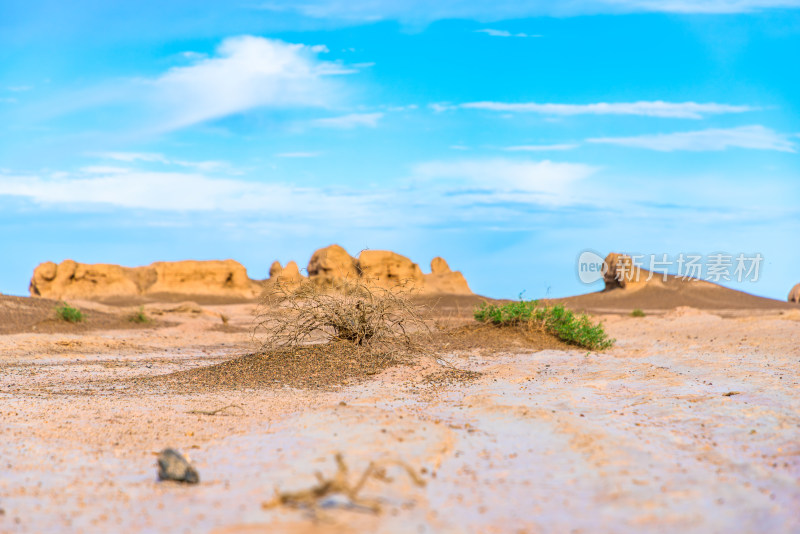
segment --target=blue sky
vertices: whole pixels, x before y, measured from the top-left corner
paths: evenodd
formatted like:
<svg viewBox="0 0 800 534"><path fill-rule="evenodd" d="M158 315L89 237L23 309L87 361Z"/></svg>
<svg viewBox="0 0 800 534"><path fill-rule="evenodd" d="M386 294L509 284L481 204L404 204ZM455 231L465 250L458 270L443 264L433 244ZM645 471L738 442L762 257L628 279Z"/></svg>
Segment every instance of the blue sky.
<svg viewBox="0 0 800 534"><path fill-rule="evenodd" d="M725 285L782 300L800 277L800 0L614 0L547 2L284 1L129 3L0 1L0 292L25 295L32 270L39 262L69 258L83 262L140 265L162 260L234 258L246 265L252 278L265 278L272 260L307 262L314 249L337 242L354 254L366 248L395 250L426 266L438 254L464 273L476 292L498 297L562 296L600 289L579 283L575 259L583 251L665 254L762 253L760 281Z"/></svg>

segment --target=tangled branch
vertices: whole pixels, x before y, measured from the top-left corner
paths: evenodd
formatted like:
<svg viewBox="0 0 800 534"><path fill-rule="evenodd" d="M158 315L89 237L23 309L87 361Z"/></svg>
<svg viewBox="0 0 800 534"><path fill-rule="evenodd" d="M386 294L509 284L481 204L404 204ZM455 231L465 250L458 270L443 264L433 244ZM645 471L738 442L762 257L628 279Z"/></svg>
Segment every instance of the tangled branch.
<svg viewBox="0 0 800 534"><path fill-rule="evenodd" d="M322 286L312 281L285 283L279 279L272 283L263 296L256 318L254 336L263 351L282 349L294 349L305 344L317 342L345 342L360 348L369 348L391 353L401 350L413 350L419 348L415 342L416 334L428 332L429 328L417 307L411 301L407 292L402 288L388 289L372 285L361 279L341 279L334 285Z"/></svg>

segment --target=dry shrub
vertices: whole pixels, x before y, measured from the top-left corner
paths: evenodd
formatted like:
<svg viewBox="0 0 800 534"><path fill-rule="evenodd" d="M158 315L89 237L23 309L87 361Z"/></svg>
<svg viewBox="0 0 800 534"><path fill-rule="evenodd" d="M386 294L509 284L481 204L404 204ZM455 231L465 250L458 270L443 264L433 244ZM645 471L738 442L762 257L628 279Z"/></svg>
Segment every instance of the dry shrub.
<svg viewBox="0 0 800 534"><path fill-rule="evenodd" d="M422 317L420 309L411 302L409 292L400 286L393 289L379 287L360 279L342 279L322 285L312 281L285 283L278 279L270 283L264 294L257 314L254 336L263 351L293 349L315 342L345 342L360 348L392 354L414 352L420 348L419 339L429 333L429 328Z"/></svg>

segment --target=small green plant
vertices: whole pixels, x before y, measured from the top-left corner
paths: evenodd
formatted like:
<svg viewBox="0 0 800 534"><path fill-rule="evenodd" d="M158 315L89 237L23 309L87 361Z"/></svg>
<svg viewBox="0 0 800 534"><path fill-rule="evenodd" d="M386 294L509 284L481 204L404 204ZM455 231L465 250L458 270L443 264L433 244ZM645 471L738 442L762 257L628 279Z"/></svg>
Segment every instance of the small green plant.
<svg viewBox="0 0 800 534"><path fill-rule="evenodd" d="M540 305L537 300L512 302L501 306L485 303L475 309L474 315L475 319L482 322L487 322L500 326L526 325L531 326L538 326L568 343L594 350L601 350L611 347L615 340L609 338L605 332L601 324L594 324L586 314L577 315L560 304L552 307Z"/></svg>
<svg viewBox="0 0 800 534"><path fill-rule="evenodd" d="M145 313L143 306L142 306L129 317L129 321L139 324L143 324L151 322L151 320Z"/></svg>
<svg viewBox="0 0 800 534"><path fill-rule="evenodd" d="M63 301L60 305L55 308L57 316L62 320L72 323L76 323L84 321L85 315L80 310L71 306L64 302Z"/></svg>
<svg viewBox="0 0 800 534"><path fill-rule="evenodd" d="M640 309L637 308L632 311L631 314L632 317L645 317L646 315L644 311Z"/></svg>

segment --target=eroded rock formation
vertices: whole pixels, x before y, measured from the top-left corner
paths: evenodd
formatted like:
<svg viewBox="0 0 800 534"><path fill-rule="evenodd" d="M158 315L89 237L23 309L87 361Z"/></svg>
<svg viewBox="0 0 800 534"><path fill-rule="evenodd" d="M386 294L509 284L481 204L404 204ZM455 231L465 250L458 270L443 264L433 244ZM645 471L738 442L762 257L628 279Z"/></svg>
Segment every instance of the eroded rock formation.
<svg viewBox="0 0 800 534"><path fill-rule="evenodd" d="M260 283L250 280L244 267L234 260L214 261L157 262L148 266L131 268L107 264L82 264L68 259L59 264L48 262L42 263L34 271L30 286L30 295L58 299L99 299L117 297L137 297L161 294L171 294L250 298L257 296L260 291Z"/></svg>
<svg viewBox="0 0 800 534"><path fill-rule="evenodd" d="M793 287L788 296L788 300L789 302L793 302L800 303L800 282Z"/></svg>
<svg viewBox="0 0 800 534"><path fill-rule="evenodd" d="M338 245L334 244L316 251L312 256L307 268L309 277L321 280L328 280L340 278L351 278L358 277L360 273L357 266L357 260L351 256L345 249Z"/></svg>
<svg viewBox="0 0 800 534"><path fill-rule="evenodd" d="M40 264L34 271L30 284L30 295L56 299L101 299L151 297L162 295L208 296L234 298L257 298L265 288L265 282L250 279L244 266L233 260L205 261L156 262L148 266L134 268L108 264L82 264L68 259L58 264L47 262ZM307 267L308 279L317 283L335 285L338 279L359 279L389 289L399 287L421 293L473 294L461 272L452 271L444 259L437 257L431 263L431 274L424 274L418 265L405 256L390 251L364 250L356 259L338 244L315 251ZM298 284L306 279L293 260L284 267L277 261L270 266L267 287L277 281L287 284Z"/></svg>
<svg viewBox="0 0 800 534"><path fill-rule="evenodd" d="M287 263L286 267L282 267L278 261L275 261L272 265L269 272L270 276L269 280L279 280L284 283L292 284L301 282L305 277L300 272L297 264L294 260Z"/></svg>
<svg viewBox="0 0 800 534"><path fill-rule="evenodd" d="M325 285L335 285L337 280L348 279L354 280L359 279L387 289L400 288L423 293L473 294L461 272L451 271L446 261L438 256L431 263L431 274L424 274L418 265L406 257L390 251L363 250L356 259L338 244L314 251L307 269L309 280ZM292 283L304 280L293 261L283 268L276 261L270 270L270 281L275 280Z"/></svg>
<svg viewBox="0 0 800 534"><path fill-rule="evenodd" d="M424 285L424 276L419 266L408 258L394 252L375 250L364 250L359 254L358 263L362 278L376 285L390 289L399 286L407 286L411 288L418 288Z"/></svg>
<svg viewBox="0 0 800 534"><path fill-rule="evenodd" d="M431 262L431 274L425 276L425 285L428 291L432 293L468 294L472 294L466 280L460 271L452 271L446 261L440 257L436 257Z"/></svg>
<svg viewBox="0 0 800 534"><path fill-rule="evenodd" d="M604 274L605 290L620 288L625 289L635 289L643 286L647 283L650 272L635 265L631 257L623 254L615 253L609 253L604 261ZM655 280L660 277L652 277L650 281Z"/></svg>

